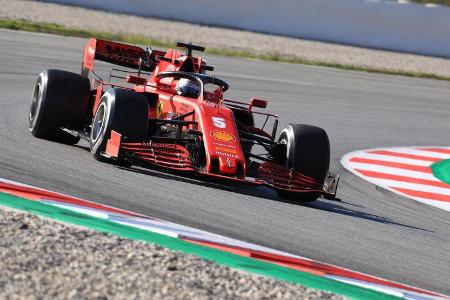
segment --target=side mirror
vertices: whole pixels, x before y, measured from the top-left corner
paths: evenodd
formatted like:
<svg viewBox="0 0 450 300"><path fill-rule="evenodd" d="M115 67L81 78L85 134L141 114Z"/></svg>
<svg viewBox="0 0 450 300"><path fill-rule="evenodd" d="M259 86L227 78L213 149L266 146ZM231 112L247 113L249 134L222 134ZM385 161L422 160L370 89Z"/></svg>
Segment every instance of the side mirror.
<svg viewBox="0 0 450 300"><path fill-rule="evenodd" d="M147 83L147 79L139 76L136 76L128 74L126 78L126 82L129 83L139 85L145 85Z"/></svg>
<svg viewBox="0 0 450 300"><path fill-rule="evenodd" d="M255 98L251 98L249 102L249 111L251 111L252 107L256 107L265 109L267 106L268 101L260 99Z"/></svg>

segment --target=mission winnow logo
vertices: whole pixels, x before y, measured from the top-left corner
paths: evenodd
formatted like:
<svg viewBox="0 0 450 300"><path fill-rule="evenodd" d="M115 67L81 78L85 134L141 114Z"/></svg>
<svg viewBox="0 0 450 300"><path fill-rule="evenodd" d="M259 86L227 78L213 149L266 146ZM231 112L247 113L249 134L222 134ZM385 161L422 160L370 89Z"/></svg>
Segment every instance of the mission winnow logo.
<svg viewBox="0 0 450 300"><path fill-rule="evenodd" d="M376 185L396 193L426 204L450 211L450 147L396 147L394 148L374 149L362 150L349 153L342 158L341 162L346 169L358 176Z"/></svg>

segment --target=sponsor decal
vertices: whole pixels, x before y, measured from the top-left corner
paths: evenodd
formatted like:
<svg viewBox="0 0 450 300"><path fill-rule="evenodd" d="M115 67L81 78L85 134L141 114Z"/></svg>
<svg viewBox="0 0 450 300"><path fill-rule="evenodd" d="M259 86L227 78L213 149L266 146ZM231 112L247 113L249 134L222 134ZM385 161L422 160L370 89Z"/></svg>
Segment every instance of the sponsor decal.
<svg viewBox="0 0 450 300"><path fill-rule="evenodd" d="M140 58L140 54L137 50L129 48L117 46L104 45L109 55L123 57L125 58L138 59Z"/></svg>
<svg viewBox="0 0 450 300"><path fill-rule="evenodd" d="M228 158L226 158L226 163L228 168L231 168L231 160Z"/></svg>
<svg viewBox="0 0 450 300"><path fill-rule="evenodd" d="M143 142L142 145L144 146L156 148L156 147L160 148L177 149L178 149L178 145L176 144L159 143L155 143L151 140L147 142Z"/></svg>
<svg viewBox="0 0 450 300"><path fill-rule="evenodd" d="M237 151L235 149L231 149L222 147L216 147L217 152L218 151L227 153L232 154L237 154Z"/></svg>
<svg viewBox="0 0 450 300"><path fill-rule="evenodd" d="M216 151L215 154L221 156L227 157L238 158L238 155L234 154L225 153L225 152Z"/></svg>
<svg viewBox="0 0 450 300"><path fill-rule="evenodd" d="M236 148L235 145L229 144L220 143L216 142L214 142L212 143L216 146L219 146L224 147L231 148L235 149Z"/></svg>
<svg viewBox="0 0 450 300"><path fill-rule="evenodd" d="M157 107L157 118L160 118L164 105L164 103L160 101L159 100Z"/></svg>
<svg viewBox="0 0 450 300"><path fill-rule="evenodd" d="M153 143L152 146L155 147L168 148L173 149L177 149L178 147L178 145L174 144L158 143Z"/></svg>
<svg viewBox="0 0 450 300"><path fill-rule="evenodd" d="M225 119L218 117L212 117L212 120L215 127L224 129L225 127L226 129L226 124Z"/></svg>
<svg viewBox="0 0 450 300"><path fill-rule="evenodd" d="M228 142L235 141L236 139L233 135L227 132L221 131L213 131L212 130L211 135L215 140L223 142Z"/></svg>

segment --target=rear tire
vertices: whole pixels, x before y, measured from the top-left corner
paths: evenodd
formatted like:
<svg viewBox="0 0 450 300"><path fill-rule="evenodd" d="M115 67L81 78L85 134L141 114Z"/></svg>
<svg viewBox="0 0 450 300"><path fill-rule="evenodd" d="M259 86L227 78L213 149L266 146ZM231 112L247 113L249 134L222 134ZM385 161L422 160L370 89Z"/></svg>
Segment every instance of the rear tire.
<svg viewBox="0 0 450 300"><path fill-rule="evenodd" d="M290 124L281 132L278 143L282 144L286 144L286 157L284 164L287 168L292 169L312 178L316 180L318 183L323 184L329 170L330 156L330 149L329 140L326 132L321 128L315 126L300 124ZM316 200L320 195L320 193L297 193L282 191L277 191L278 195L282 198L295 201L308 202Z"/></svg>
<svg viewBox="0 0 450 300"><path fill-rule="evenodd" d="M90 90L90 86L89 79L84 78L77 74L59 70L49 69L40 73L36 83L32 97L29 116L29 129L32 135L36 137L51 140L68 144L75 144L79 141L79 137L74 136L60 129L62 127L75 130L79 130L83 128L86 115L88 111Z"/></svg>
<svg viewBox="0 0 450 300"><path fill-rule="evenodd" d="M148 102L146 97L133 91L117 88L111 88L105 92L101 99L99 106L93 119L90 136L90 144L91 152L96 160L101 161L106 161L106 158L100 154L105 151L107 142L110 137L112 129L130 140L142 141L147 137L148 131Z"/></svg>

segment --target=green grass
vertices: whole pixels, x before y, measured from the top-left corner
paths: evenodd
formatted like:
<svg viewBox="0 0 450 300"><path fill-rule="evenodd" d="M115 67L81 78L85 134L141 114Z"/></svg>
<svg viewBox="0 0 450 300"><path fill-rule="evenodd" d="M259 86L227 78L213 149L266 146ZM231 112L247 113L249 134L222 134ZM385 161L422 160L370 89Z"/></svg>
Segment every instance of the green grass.
<svg viewBox="0 0 450 300"><path fill-rule="evenodd" d="M408 1L413 2L421 4L429 4L429 3L433 4L437 4L445 6L450 6L450 0L410 0Z"/></svg>
<svg viewBox="0 0 450 300"><path fill-rule="evenodd" d="M175 43L168 42L149 38L142 36L132 35L116 34L91 30L85 30L73 28L51 23L43 23L20 20L0 19L0 28L33 32L49 33L58 35L80 37L93 37L101 39L113 40L118 41L135 44L148 45L159 47L170 48L175 47ZM233 57L239 57L264 60L326 67L347 70L397 75L420 78L424 78L450 81L450 77L427 73L406 71L391 69L365 67L354 65L317 61L304 59L292 56L281 55L277 53L261 54L256 54L249 51L220 48L210 48L205 51L210 54Z"/></svg>
<svg viewBox="0 0 450 300"><path fill-rule="evenodd" d="M31 32L35 32L48 33L65 36L80 37L88 38L93 37L103 39L119 41L137 44L153 45L159 47L175 47L175 43L170 43L140 36L132 35L113 34L105 32L101 32L93 30L86 30L71 28L57 24L51 23L47 23L35 22L20 20L0 19L0 28L15 30L19 30Z"/></svg>

